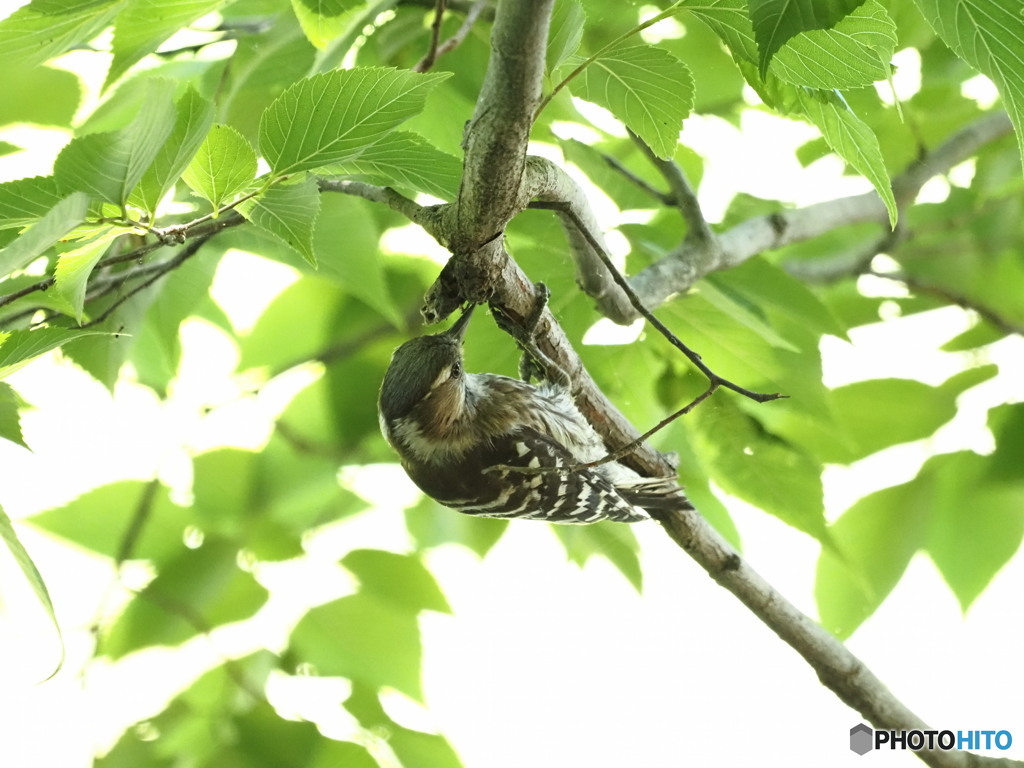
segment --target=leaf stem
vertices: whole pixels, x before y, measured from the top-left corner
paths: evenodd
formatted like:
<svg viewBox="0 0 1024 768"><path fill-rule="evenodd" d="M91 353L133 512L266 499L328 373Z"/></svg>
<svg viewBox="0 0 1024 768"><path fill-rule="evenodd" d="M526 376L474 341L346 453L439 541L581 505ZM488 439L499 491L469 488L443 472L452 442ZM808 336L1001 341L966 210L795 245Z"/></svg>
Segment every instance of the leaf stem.
<svg viewBox="0 0 1024 768"><path fill-rule="evenodd" d="M679 7L684 0L680 0L664 11L637 25L606 44L576 67L552 89L550 93L543 98L534 113L534 121L550 102L566 85L600 57L623 41L635 34L651 26L684 10Z"/></svg>

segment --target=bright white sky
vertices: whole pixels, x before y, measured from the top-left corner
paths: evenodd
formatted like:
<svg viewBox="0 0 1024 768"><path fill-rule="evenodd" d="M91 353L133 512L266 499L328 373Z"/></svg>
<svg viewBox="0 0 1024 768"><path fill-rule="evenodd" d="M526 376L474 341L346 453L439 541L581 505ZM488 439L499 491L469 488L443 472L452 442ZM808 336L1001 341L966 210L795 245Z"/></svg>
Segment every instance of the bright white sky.
<svg viewBox="0 0 1024 768"><path fill-rule="evenodd" d="M858 757L848 750L848 731L860 718L822 688L806 664L669 542L654 524L635 527L642 543L646 590L640 596L605 562L572 566L546 525L517 523L483 562L454 546L433 553L430 563L455 611L454 616L424 615L426 712L396 694L387 703L396 720L447 734L470 768L510 768L559 766L672 768L690 764L827 765L920 765L909 753ZM54 644L9 559L0 555L0 649L0 765L12 768L85 768L95 748L107 748L126 724L156 713L183 682L218 661L218 653L238 654L261 642L281 648L289 620L311 605L351 591L354 586L334 564L353 545L401 550L408 545L396 498L380 498L381 510L331 527L312 540L304 562L264 569L260 577L275 591L271 603L254 621L215 632L216 650L204 639L189 644L186 653L152 650L111 665L88 663L97 596L107 594L113 576L107 562L19 525L19 531L49 583L66 638L69 661L53 682L33 685L47 670ZM38 409L23 418L31 453L0 442L0 504L16 519L66 500L101 482L158 475L180 483L188 452L223 445L260 446L289 393L314 374L305 371L254 399L231 373L236 352L223 334L198 320L182 329L188 349L179 386L167 404L139 385L121 384L114 396L55 354L12 376L11 384ZM850 641L851 648L914 710L935 727L954 729L1010 729L1018 740L1009 756L1024 757L1024 659L1019 648L1024 612L1019 596L1024 558L1016 556L965 617L929 560L916 558L896 591ZM782 120L751 112L736 129L712 118L687 120L684 139L709 158L701 195L712 219L735 190L785 196L785 182L795 203L863 190L864 182L841 175L841 166L826 159L804 170L788 159L807 131ZM896 448L826 476L826 496L832 516L865 493L911 478L928 454L968 448L986 451L985 407L1019 397L1024 345L1016 338L990 351L1003 368L998 378L963 397L958 419L933 440ZM918 375L933 384L964 366L966 358L937 351L938 346L967 326L965 313L952 309L855 331L852 344L831 340L823 346L828 384L873 377ZM812 582L819 545L762 513L729 500L745 541L745 556L791 600L813 616ZM227 259L218 275L215 295L238 325L245 328L289 278L281 266L239 253ZM336 714L345 681L277 680L271 696L280 709L318 721L326 733L344 738L352 726ZM399 471L378 466L361 479L361 488L411 488ZM0 179L20 175L6 159L0 158Z"/></svg>

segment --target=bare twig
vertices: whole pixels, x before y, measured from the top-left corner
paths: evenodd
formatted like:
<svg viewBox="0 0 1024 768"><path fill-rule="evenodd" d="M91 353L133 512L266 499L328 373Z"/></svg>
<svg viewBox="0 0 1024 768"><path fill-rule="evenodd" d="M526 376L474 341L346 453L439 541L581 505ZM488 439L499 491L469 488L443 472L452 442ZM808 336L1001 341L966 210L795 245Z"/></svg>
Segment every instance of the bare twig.
<svg viewBox="0 0 1024 768"><path fill-rule="evenodd" d="M460 27L450 38L440 45L437 52L437 56L439 57L449 52L462 43L472 30L473 27L483 14L484 10L490 6L490 0L476 0L469 8L463 23Z"/></svg>
<svg viewBox="0 0 1024 768"><path fill-rule="evenodd" d="M719 247L716 238L703 214L696 194L681 167L674 160L660 158L651 149L646 142L630 130L629 135L658 171L662 174L669 186L674 207L678 209L687 227L686 238L712 256Z"/></svg>
<svg viewBox="0 0 1024 768"><path fill-rule="evenodd" d="M389 187L383 187L357 181L330 179L320 179L318 183L321 191L336 192L363 198L369 201L383 204L401 214L414 223L422 227L430 234L444 244L445 238L441 225L442 210L449 206L422 206Z"/></svg>
<svg viewBox="0 0 1024 768"><path fill-rule="evenodd" d="M445 0L436 0L434 18L431 27L431 37L429 47L427 52L416 65L412 68L414 72L427 72L433 65L438 55L438 48L439 44L441 27L443 22L444 14L446 4Z"/></svg>
<svg viewBox="0 0 1024 768"><path fill-rule="evenodd" d="M529 207L550 210L559 210L569 217L588 241L618 285L625 293L638 314L642 316L691 361L708 379L712 387L724 387L760 403L778 399L786 396L778 393L758 393L742 387L718 375L704 363L700 355L675 336L642 302L612 262L610 256L600 243L592 235L587 227L577 216L570 206L555 202L534 202Z"/></svg>
<svg viewBox="0 0 1024 768"><path fill-rule="evenodd" d="M175 257L159 265L152 275L122 295L94 319L81 325L83 329L99 325L109 318L113 313L128 300L153 284L162 277L175 269L198 252L201 247L213 236L211 233L192 241Z"/></svg>
<svg viewBox="0 0 1024 768"><path fill-rule="evenodd" d="M601 153L601 157L607 165L625 178L644 192L662 204L668 206L673 206L677 203L675 197L670 193L666 193L661 191L636 174L613 156L605 153Z"/></svg>
<svg viewBox="0 0 1024 768"><path fill-rule="evenodd" d="M842 227L862 223L874 223L888 228L888 213L877 193L873 191L862 194L750 219L718 235L721 250L716 258L708 258L706 250L700 245L685 241L670 254L631 278L630 283L646 307L656 307L672 296L687 290L699 279L710 272L737 266L757 254L814 238ZM925 181L971 157L982 147L1012 132L1012 123L1003 111L984 116L955 134L911 166L893 181L893 189L898 205L902 208L911 203ZM636 318L635 314L623 319L628 323Z"/></svg>

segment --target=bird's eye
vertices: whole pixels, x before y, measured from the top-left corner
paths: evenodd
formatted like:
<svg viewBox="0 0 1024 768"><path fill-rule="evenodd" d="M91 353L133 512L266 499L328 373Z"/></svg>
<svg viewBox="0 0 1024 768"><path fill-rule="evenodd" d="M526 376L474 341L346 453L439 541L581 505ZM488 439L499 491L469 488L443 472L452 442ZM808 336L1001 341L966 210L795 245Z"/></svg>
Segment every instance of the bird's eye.
<svg viewBox="0 0 1024 768"><path fill-rule="evenodd" d="M457 362L451 366L451 370L450 374L451 378L457 378L461 375L462 371L462 367L461 363Z"/></svg>

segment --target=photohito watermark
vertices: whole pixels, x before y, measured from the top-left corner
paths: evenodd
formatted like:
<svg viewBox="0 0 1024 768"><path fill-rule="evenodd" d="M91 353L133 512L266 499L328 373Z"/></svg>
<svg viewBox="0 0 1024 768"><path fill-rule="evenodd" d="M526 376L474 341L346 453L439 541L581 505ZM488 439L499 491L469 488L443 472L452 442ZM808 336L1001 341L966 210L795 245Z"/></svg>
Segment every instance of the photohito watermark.
<svg viewBox="0 0 1024 768"><path fill-rule="evenodd" d="M850 749L859 755L863 755L870 751L886 748L916 751L925 750L960 750L977 751L994 749L1004 751L1010 748L1013 742L1012 734L1007 730L960 730L956 731L916 730L902 731L876 730L861 723L850 729Z"/></svg>

